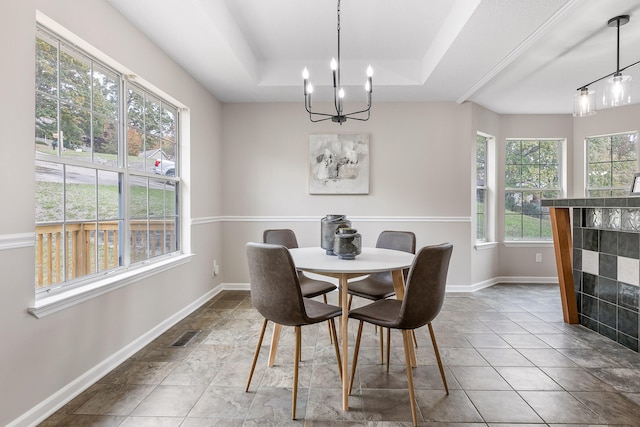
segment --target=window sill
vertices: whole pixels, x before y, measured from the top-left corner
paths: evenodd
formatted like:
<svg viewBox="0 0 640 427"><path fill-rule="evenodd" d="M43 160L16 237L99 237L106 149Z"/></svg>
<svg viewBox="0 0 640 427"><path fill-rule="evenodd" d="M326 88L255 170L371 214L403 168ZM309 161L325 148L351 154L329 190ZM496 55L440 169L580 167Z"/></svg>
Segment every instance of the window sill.
<svg viewBox="0 0 640 427"><path fill-rule="evenodd" d="M504 244L505 247L553 247L553 240L543 240L537 241L533 241L505 241Z"/></svg>
<svg viewBox="0 0 640 427"><path fill-rule="evenodd" d="M190 262L193 254L183 254L169 257L160 261L156 261L136 267L109 277L102 278L98 280L82 286L77 286L72 289L51 293L45 293L36 296L36 300L33 307L29 307L27 311L34 316L39 319L59 311L76 305L117 289L158 274L180 265Z"/></svg>
<svg viewBox="0 0 640 427"><path fill-rule="evenodd" d="M498 242L477 242L474 246L474 248L478 251L487 250L492 249L498 246Z"/></svg>

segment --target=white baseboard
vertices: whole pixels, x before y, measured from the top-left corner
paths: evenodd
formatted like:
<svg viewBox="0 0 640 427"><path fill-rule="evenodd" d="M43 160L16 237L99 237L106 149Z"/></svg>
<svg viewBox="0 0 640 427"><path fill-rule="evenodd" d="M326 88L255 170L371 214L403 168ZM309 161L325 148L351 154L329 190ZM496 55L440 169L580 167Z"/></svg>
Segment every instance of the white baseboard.
<svg viewBox="0 0 640 427"><path fill-rule="evenodd" d="M35 426L44 420L99 380L105 375L125 361L138 351L190 314L224 289L227 289L222 285L218 285L201 297L162 322L117 352L107 358L22 415L9 423L7 427Z"/></svg>
<svg viewBox="0 0 640 427"><path fill-rule="evenodd" d="M558 283L558 277L535 277L515 276L511 277L505 276L501 276L484 281L468 285L463 285L447 284L446 291L447 293L475 292L494 285L500 283ZM226 283L221 285L224 290L240 290L249 291L250 287L249 283Z"/></svg>

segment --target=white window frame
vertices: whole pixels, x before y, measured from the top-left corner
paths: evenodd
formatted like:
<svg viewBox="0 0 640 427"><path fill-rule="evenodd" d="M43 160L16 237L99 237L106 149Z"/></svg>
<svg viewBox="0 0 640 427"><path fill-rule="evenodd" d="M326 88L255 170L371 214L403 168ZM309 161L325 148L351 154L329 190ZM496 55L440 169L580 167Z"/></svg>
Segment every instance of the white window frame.
<svg viewBox="0 0 640 427"><path fill-rule="evenodd" d="M193 255L191 252L190 217L188 185L183 184L189 180L188 167L185 163L188 159L190 127L190 111L186 106L156 86L136 75L129 69L89 44L41 12L36 10L36 21L39 26L75 47L89 56L130 80L135 80L136 85L154 94L172 104L178 109L179 124L177 137L180 142L180 165L185 172L177 180L182 181L178 207L179 213L178 250L162 256L150 258L144 261L105 271L97 277L94 275L75 280L70 285L49 287L46 292L35 293L35 303L27 310L38 319L50 314L152 276L190 261ZM126 124L121 120L122 133L126 134ZM124 197L125 211L128 198ZM129 220L125 216L125 224ZM125 172L125 186L127 181Z"/></svg>
<svg viewBox="0 0 640 427"><path fill-rule="evenodd" d="M474 209L475 219L475 248L478 250L491 248L496 246L495 231L496 205L495 189L496 187L496 150L495 137L489 134L478 131L476 137L476 148L474 151L476 154L474 165L477 168L477 138L482 137L485 141L485 186L478 186L476 182L474 197L475 205ZM484 239L477 239L477 192L481 187L485 192L484 221ZM477 179L477 170L476 168L476 177Z"/></svg>
<svg viewBox="0 0 640 427"><path fill-rule="evenodd" d="M628 135L635 134L636 140L636 163L635 170L636 172L640 170L640 148L639 133L636 129L635 131L628 131L609 134L590 136L586 137L584 141L584 191L585 197L599 197L597 196L591 196L591 191L608 191L610 192L609 196L614 193L618 196L628 195L631 187L633 176L629 176L629 180L627 185L619 187L615 187L611 186L594 189L590 188L589 176L590 166L592 164L589 160L589 140L599 138L610 138L621 135ZM611 159L609 163L612 164L615 162Z"/></svg>
<svg viewBox="0 0 640 427"><path fill-rule="evenodd" d="M530 138L512 138L504 139L505 144L503 148L503 156L509 141L556 141L559 143L558 154L558 189L549 191L558 191L558 197L564 197L566 194L566 185L567 179L566 175L567 143L566 138L550 137ZM508 191L519 191L519 188L515 188L507 187L506 183L507 163L506 154L503 162L504 172L503 170L504 187L504 191L502 192L503 202L502 220L504 225L503 236L505 246L516 246L525 245L529 246L548 245L552 244L552 236L535 238L528 237L524 237L520 239L508 238L507 235L506 195ZM535 189L528 189L527 187L526 191L535 191ZM519 216L523 216L522 212Z"/></svg>

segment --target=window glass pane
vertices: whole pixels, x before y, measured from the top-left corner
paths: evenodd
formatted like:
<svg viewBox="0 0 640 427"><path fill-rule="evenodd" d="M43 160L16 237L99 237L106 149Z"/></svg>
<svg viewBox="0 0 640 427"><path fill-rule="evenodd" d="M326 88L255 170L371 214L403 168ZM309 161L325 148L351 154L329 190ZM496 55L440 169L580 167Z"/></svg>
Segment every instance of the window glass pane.
<svg viewBox="0 0 640 427"><path fill-rule="evenodd" d="M130 216L133 218L146 219L148 216L148 205L147 182L147 178L134 176L130 176L129 181L130 206L129 204Z"/></svg>
<svg viewBox="0 0 640 427"><path fill-rule="evenodd" d="M41 161L36 161L35 174L35 220L36 224L55 222L62 222L64 218L63 184L64 180L63 166L59 164Z"/></svg>
<svg viewBox="0 0 640 427"><path fill-rule="evenodd" d="M93 133L94 161L100 164L112 166L117 166L118 162L118 123L104 117L105 116L94 115Z"/></svg>
<svg viewBox="0 0 640 427"><path fill-rule="evenodd" d="M510 213L505 214L505 238L508 240L513 240L522 239L523 236L522 227L523 216Z"/></svg>
<svg viewBox="0 0 640 427"><path fill-rule="evenodd" d="M522 238L528 240L533 240L541 238L541 223L540 216L528 215L523 216Z"/></svg>
<svg viewBox="0 0 640 427"><path fill-rule="evenodd" d="M49 96L38 93L36 93L36 115L35 124L36 150L39 152L54 155L57 153L58 139L58 123L57 100Z"/></svg>
<svg viewBox="0 0 640 427"><path fill-rule="evenodd" d="M67 102L88 109L91 107L91 68L89 59L65 47L60 51L60 97Z"/></svg>
<svg viewBox="0 0 640 427"><path fill-rule="evenodd" d="M540 184L540 164L524 164L522 167L522 179L520 185L521 188L539 188Z"/></svg>
<svg viewBox="0 0 640 427"><path fill-rule="evenodd" d="M175 143L176 141L177 113L175 108L167 106L166 104L163 104L162 113L162 137L170 142Z"/></svg>
<svg viewBox="0 0 640 427"><path fill-rule="evenodd" d="M57 81L58 77L57 62L57 42L42 32L38 32L36 43L36 91L52 95L57 95Z"/></svg>
<svg viewBox="0 0 640 427"><path fill-rule="evenodd" d="M554 189L559 187L558 164L541 164L540 169L540 177L539 188L545 189L548 188L552 188Z"/></svg>
<svg viewBox="0 0 640 427"><path fill-rule="evenodd" d="M98 171L98 220L114 220L121 219L122 215L120 211L119 200L119 194L118 190L119 186L119 176L117 172L103 171Z"/></svg>
<svg viewBox="0 0 640 427"><path fill-rule="evenodd" d="M522 199L523 197L522 192L516 191L505 191L505 209L507 214L512 214L516 213L520 214L522 211Z"/></svg>
<svg viewBox="0 0 640 427"><path fill-rule="evenodd" d="M522 186L522 167L519 165L506 165L505 170L505 188L517 188Z"/></svg>
<svg viewBox="0 0 640 427"><path fill-rule="evenodd" d="M177 251L179 249L178 244L177 225L177 218L167 218L165 225L165 243L164 247L165 249L165 253L169 253Z"/></svg>
<svg viewBox="0 0 640 427"><path fill-rule="evenodd" d="M149 258L148 253L149 232L148 228L147 219L133 219L129 221L130 231L130 239L129 237L131 262L136 262L143 261Z"/></svg>
<svg viewBox="0 0 640 427"><path fill-rule="evenodd" d="M588 157L589 163L598 162L611 162L611 143L609 137L601 137L599 138L590 138L587 140L588 152Z"/></svg>
<svg viewBox="0 0 640 427"><path fill-rule="evenodd" d="M533 164L538 165L540 162L540 144L535 140L527 140L521 141L522 159L522 163L527 165Z"/></svg>
<svg viewBox="0 0 640 427"><path fill-rule="evenodd" d="M112 72L108 71L102 67L95 65L93 75L93 109L97 114L104 115L113 122L118 120L119 90L118 79Z"/></svg>
<svg viewBox="0 0 640 427"><path fill-rule="evenodd" d="M72 157L77 160L82 160L91 161L91 122L90 113L73 105L67 104L62 104L60 108L61 114L59 141L62 141L62 155L66 157Z"/></svg>
<svg viewBox="0 0 640 427"><path fill-rule="evenodd" d="M67 221L84 221L95 220L97 216L97 191L96 187L97 171L93 169L67 165L65 169L65 212Z"/></svg>
<svg viewBox="0 0 640 427"><path fill-rule="evenodd" d="M127 91L127 118L129 126L134 126L140 129L144 129L144 97L142 93L138 91L134 88L129 88Z"/></svg>
<svg viewBox="0 0 640 427"><path fill-rule="evenodd" d="M145 128L146 132L156 136L161 136L161 106L160 101L156 98L147 95L144 108Z"/></svg>
<svg viewBox="0 0 640 427"><path fill-rule="evenodd" d="M137 170L151 170L153 163L153 159L146 156L144 149L144 135L142 131L135 127L129 126L127 130L127 165L131 168Z"/></svg>
<svg viewBox="0 0 640 427"><path fill-rule="evenodd" d="M540 164L547 165L557 165L560 163L559 156L559 146L557 141L540 141Z"/></svg>
<svg viewBox="0 0 640 427"><path fill-rule="evenodd" d="M637 157L637 148L636 146L637 134L623 134L619 135L613 135L611 138L612 162L626 160L635 161Z"/></svg>
<svg viewBox="0 0 640 427"><path fill-rule="evenodd" d="M105 271L120 266L118 246L119 244L120 222L115 220L103 221L98 222L98 228L96 240L96 263L97 271Z"/></svg>
<svg viewBox="0 0 640 427"><path fill-rule="evenodd" d="M542 238L550 240L554 238L553 237L551 225L550 215L546 214L541 216L541 230Z"/></svg>
<svg viewBox="0 0 640 427"><path fill-rule="evenodd" d="M164 218L166 214L165 209L165 182L163 181L150 180L149 191L149 216L152 218L157 217Z"/></svg>
<svg viewBox="0 0 640 427"><path fill-rule="evenodd" d="M516 164L518 165L522 163L522 154L520 141L514 140L506 140L506 150L505 165L511 165Z"/></svg>
<svg viewBox="0 0 640 427"><path fill-rule="evenodd" d="M623 189L627 191L631 187L631 183L636 169L637 162L633 160L634 161L628 161L614 162L612 165L612 187L617 188Z"/></svg>
<svg viewBox="0 0 640 427"><path fill-rule="evenodd" d="M589 165L588 178L589 187L594 188L611 187L611 171L610 173L611 163L594 163Z"/></svg>

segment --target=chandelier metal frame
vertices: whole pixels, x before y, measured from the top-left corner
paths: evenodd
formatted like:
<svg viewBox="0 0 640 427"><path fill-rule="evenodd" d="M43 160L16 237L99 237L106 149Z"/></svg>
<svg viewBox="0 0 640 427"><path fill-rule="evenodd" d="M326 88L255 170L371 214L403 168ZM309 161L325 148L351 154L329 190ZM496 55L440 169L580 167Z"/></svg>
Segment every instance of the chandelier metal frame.
<svg viewBox="0 0 640 427"><path fill-rule="evenodd" d="M345 94L344 89L341 83L341 62L340 39L340 0L337 1L337 62L333 57L330 65L332 72L333 88L335 113L327 113L312 111L311 95L313 92L313 86L309 82L309 73L306 66L303 71L303 77L305 108L308 113L311 122L318 122L330 120L341 125L348 119L363 121L369 120L372 103L372 78L373 72L370 65L367 69L367 80L365 84L365 90L367 93L367 106L365 109L348 113L343 113L343 103ZM366 114L366 117L356 117L356 116Z"/></svg>

